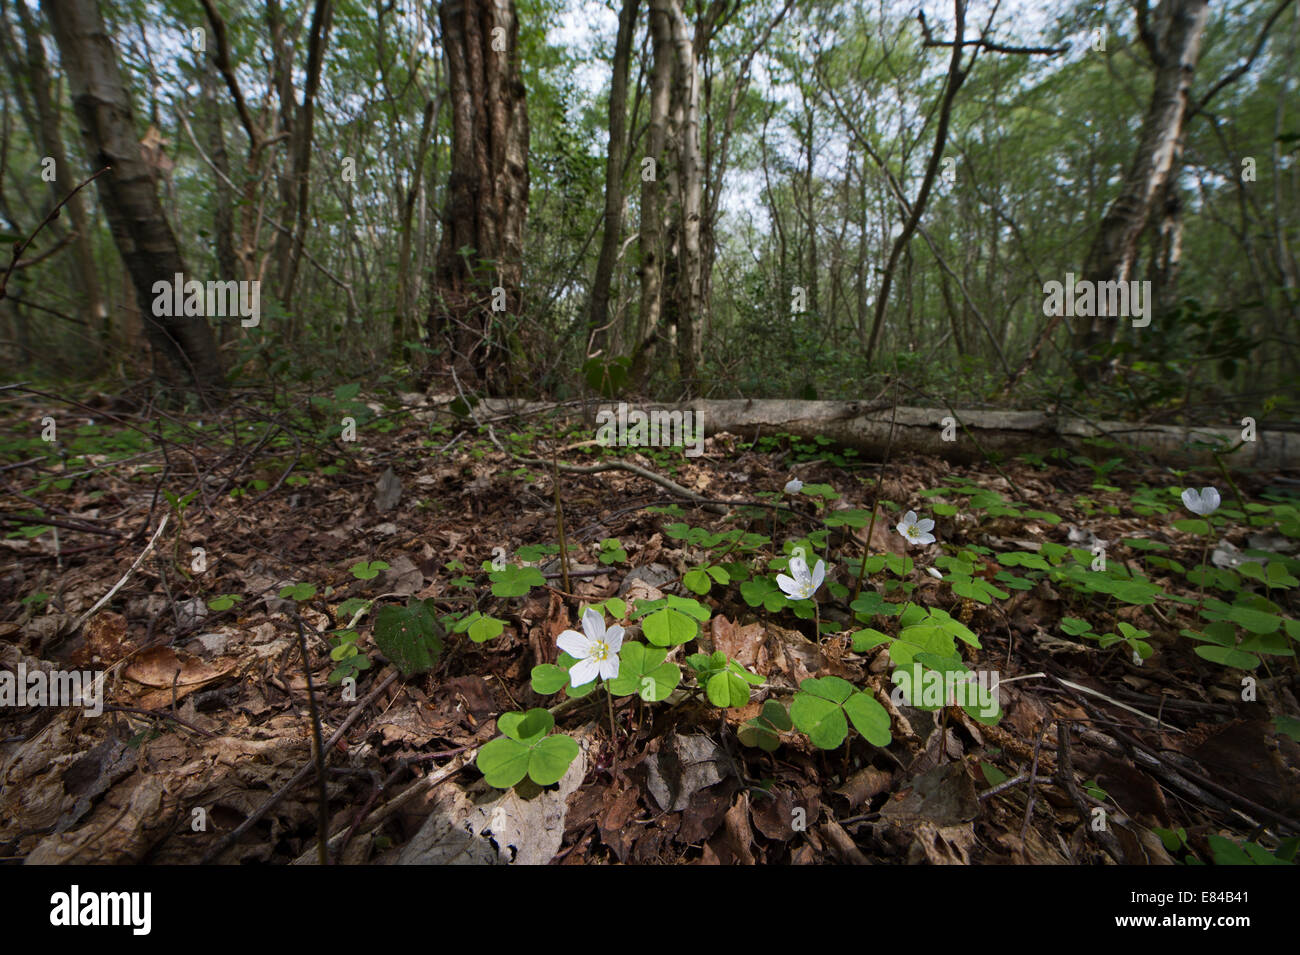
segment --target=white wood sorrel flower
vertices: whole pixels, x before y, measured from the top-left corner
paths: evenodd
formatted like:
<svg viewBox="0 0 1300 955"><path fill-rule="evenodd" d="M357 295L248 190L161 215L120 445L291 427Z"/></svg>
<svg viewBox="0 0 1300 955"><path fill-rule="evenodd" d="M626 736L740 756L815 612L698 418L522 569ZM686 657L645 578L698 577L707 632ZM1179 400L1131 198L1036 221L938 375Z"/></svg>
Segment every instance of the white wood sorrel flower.
<svg viewBox="0 0 1300 955"><path fill-rule="evenodd" d="M906 538L909 543L917 545L927 545L935 542L936 538L930 532L935 526L935 521L930 518L919 520L916 512L909 510L897 527L898 532Z"/></svg>
<svg viewBox="0 0 1300 955"><path fill-rule="evenodd" d="M1182 492L1181 498L1185 506L1192 512L1201 516L1208 516L1219 508L1221 501L1219 492L1214 487L1205 487L1199 491L1189 488Z"/></svg>
<svg viewBox="0 0 1300 955"><path fill-rule="evenodd" d="M788 598L798 600L811 598L825 579L825 562L819 559L811 573L804 558L797 553L789 560L789 568L793 577L779 573L776 580L779 587Z"/></svg>
<svg viewBox="0 0 1300 955"><path fill-rule="evenodd" d="M589 607L584 611L582 619L583 633L567 629L556 638L557 646L578 661L569 670L572 687L581 686L599 677L607 681L619 676L619 654L624 637L624 628L617 624L607 629L602 615Z"/></svg>
<svg viewBox="0 0 1300 955"><path fill-rule="evenodd" d="M798 493L802 489L803 484L798 478L788 481L784 488L785 493L792 494Z"/></svg>

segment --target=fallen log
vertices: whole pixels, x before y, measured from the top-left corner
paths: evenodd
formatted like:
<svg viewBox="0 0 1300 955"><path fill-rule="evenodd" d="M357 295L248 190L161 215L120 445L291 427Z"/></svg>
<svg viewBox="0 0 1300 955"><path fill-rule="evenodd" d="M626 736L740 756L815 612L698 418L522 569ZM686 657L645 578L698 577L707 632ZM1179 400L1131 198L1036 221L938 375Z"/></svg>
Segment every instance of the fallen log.
<svg viewBox="0 0 1300 955"><path fill-rule="evenodd" d="M919 408L867 402L770 399L699 400L685 404L625 403L620 419L618 402L596 401L584 407L494 398L481 401L475 408L477 418L535 414L555 410L569 417L583 417L591 426L594 439L601 423L634 422L639 411L649 423L650 444L674 443L655 440L669 423L688 435L682 443L691 445L697 426L709 437L726 431L748 439L781 433L808 439L820 435L877 460L892 443L892 455L920 454L940 456L958 463L971 463L991 454L1006 458L1025 453L1043 455L1058 447L1081 451L1094 458L1104 458L1109 452L1089 448L1084 439L1103 438L1142 453L1163 464L1214 465L1213 448L1240 448L1222 457L1228 466L1264 469L1300 468L1300 433L1278 430L1260 431L1249 428L1197 427L1113 421L1098 421L1048 412Z"/></svg>

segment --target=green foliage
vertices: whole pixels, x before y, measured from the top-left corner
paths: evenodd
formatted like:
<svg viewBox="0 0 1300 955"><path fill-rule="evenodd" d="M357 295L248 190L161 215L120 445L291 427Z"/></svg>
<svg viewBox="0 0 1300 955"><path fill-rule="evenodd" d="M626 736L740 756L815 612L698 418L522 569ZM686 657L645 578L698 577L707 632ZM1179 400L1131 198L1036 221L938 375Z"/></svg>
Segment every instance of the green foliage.
<svg viewBox="0 0 1300 955"><path fill-rule="evenodd" d="M793 724L784 706L774 700L766 700L759 715L745 722L736 733L744 745L760 748L767 752L775 752L780 743L779 734L792 729Z"/></svg>
<svg viewBox="0 0 1300 955"><path fill-rule="evenodd" d="M488 574L492 582L491 592L498 597L513 597L525 595L535 586L545 586L545 579L537 568L509 565L502 570Z"/></svg>
<svg viewBox="0 0 1300 955"><path fill-rule="evenodd" d="M357 631L343 630L329 638L332 647L330 658L337 664L329 675L328 680L331 684L339 683L350 677L355 679L359 672L370 668L371 662L367 656L359 651Z"/></svg>
<svg viewBox="0 0 1300 955"><path fill-rule="evenodd" d="M697 682L705 688L706 695L711 704L722 708L742 707L748 704L750 697L750 686L762 686L763 678L752 673L720 651L710 654L697 653L687 658L687 662L695 672Z"/></svg>
<svg viewBox="0 0 1300 955"><path fill-rule="evenodd" d="M804 678L791 703L790 717L795 727L807 734L812 742L821 749L836 749L846 738L849 721L873 745L884 747L892 741L889 715L882 705L869 695L855 689L852 684L838 677Z"/></svg>
<svg viewBox="0 0 1300 955"><path fill-rule="evenodd" d="M436 662L442 651L444 631L437 619L433 601L411 598L405 607L387 605L381 608L375 619L374 639L381 652L407 677L428 671Z"/></svg>
<svg viewBox="0 0 1300 955"><path fill-rule="evenodd" d="M354 577L360 580L371 580L378 576L380 572L389 568L389 564L383 561L376 560L368 562L362 561L352 566L351 572Z"/></svg>
<svg viewBox="0 0 1300 955"><path fill-rule="evenodd" d="M527 777L540 786L552 785L562 778L581 750L573 738L563 734L549 735L554 726L554 717L545 709L535 708L524 712L507 712L498 717L498 728L503 735L484 745L476 757L476 764L489 785L503 789L511 788Z"/></svg>

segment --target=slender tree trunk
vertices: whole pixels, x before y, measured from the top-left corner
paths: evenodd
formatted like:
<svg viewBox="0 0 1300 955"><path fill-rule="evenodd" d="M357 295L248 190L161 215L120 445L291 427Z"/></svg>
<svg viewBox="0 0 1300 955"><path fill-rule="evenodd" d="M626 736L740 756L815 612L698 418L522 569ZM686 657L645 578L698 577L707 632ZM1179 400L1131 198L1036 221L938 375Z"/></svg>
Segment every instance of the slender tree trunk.
<svg viewBox="0 0 1300 955"><path fill-rule="evenodd" d="M190 381L203 397L211 396L224 387L223 374L210 327L203 317L155 317L151 306L155 299L154 283L164 281L169 287L185 270L179 247L163 210L148 165L143 161L131 108L119 70L115 52L95 0L42 0L42 7L50 21L68 79L73 105L81 126L87 155L97 167L110 165L112 170L95 181L114 240L130 274L146 333L154 352L156 372L168 379L174 372Z"/></svg>
<svg viewBox="0 0 1300 955"><path fill-rule="evenodd" d="M207 115L209 157L218 173L214 186L213 226L219 279L225 281L241 279L241 269L235 243L235 224L233 208L233 192L227 181L232 179L215 79L210 71L204 70L200 74L201 91ZM224 323L219 330L220 343L224 346L234 336L230 323Z"/></svg>
<svg viewBox="0 0 1300 955"><path fill-rule="evenodd" d="M415 166L402 201L402 223L398 259L397 298L392 327L392 354L410 360L403 345L408 331L408 320L414 309L415 301L413 293L412 269L413 223L417 201L422 198L424 166L429 144L436 121L436 106L440 105L441 99L432 97L427 100L424 108Z"/></svg>
<svg viewBox="0 0 1300 955"><path fill-rule="evenodd" d="M665 2L670 16L676 63L674 96L677 102L676 183L678 188L679 230L677 272L674 292L679 374L688 395L697 394L702 351L699 323L702 312L702 251L700 239L703 165L700 148L700 95L698 65L694 45L678 0L652 0L652 3Z"/></svg>
<svg viewBox="0 0 1300 955"><path fill-rule="evenodd" d="M76 185L62 140L60 113L51 96L52 83L41 34L24 1L14 4L22 27L27 56L27 73L32 92L38 128L31 131L46 155L54 159L55 177L51 184L51 206L69 196ZM100 289L91 238L91 220L80 192L67 199L65 207L76 235L73 245L76 266L71 277L72 285L80 294L88 329L97 329L103 341L109 341L112 333L110 318Z"/></svg>
<svg viewBox="0 0 1300 955"><path fill-rule="evenodd" d="M294 285L304 249L309 215L310 166L313 141L315 102L319 89L325 51L327 46L333 11L331 0L316 0L309 32L306 80L302 103L298 108L291 145L292 176L296 193L294 203L296 215L294 223L283 223L293 229L293 239L285 274L282 279L282 296L287 306L292 300Z"/></svg>
<svg viewBox="0 0 1300 955"><path fill-rule="evenodd" d="M640 0L622 0L613 66L608 122L609 142L606 162L604 228L591 295L588 319L589 349L602 350L608 337L605 327L609 324L608 310L613 273L621 240L624 203L624 179L627 145L626 127L627 93L631 50Z"/></svg>

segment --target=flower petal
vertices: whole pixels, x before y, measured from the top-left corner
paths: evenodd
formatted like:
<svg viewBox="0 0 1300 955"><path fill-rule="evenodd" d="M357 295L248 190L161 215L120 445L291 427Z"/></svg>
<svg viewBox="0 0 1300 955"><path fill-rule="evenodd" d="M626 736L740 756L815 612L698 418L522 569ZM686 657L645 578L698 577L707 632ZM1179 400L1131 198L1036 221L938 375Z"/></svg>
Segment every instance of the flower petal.
<svg viewBox="0 0 1300 955"><path fill-rule="evenodd" d="M611 655L599 663L599 673L602 679L611 680L618 676L620 667L620 661L617 655Z"/></svg>
<svg viewBox="0 0 1300 955"><path fill-rule="evenodd" d="M583 613L582 622L583 630L592 641L604 639L606 628L603 615L589 606Z"/></svg>
<svg viewBox="0 0 1300 955"><path fill-rule="evenodd" d="M797 580L810 577L806 560L803 556L796 554L789 559L788 568L792 576Z"/></svg>
<svg viewBox="0 0 1300 955"><path fill-rule="evenodd" d="M1204 513L1209 514L1218 509L1221 503L1221 498L1219 492L1214 487L1206 487L1201 490L1201 499L1202 503L1207 509Z"/></svg>
<svg viewBox="0 0 1300 955"><path fill-rule="evenodd" d="M934 530L935 524L935 520L926 518L917 522L916 526L918 530L924 533Z"/></svg>
<svg viewBox="0 0 1300 955"><path fill-rule="evenodd" d="M586 636L574 630L570 629L562 632L556 639L557 647L577 659L581 659L589 655L591 642Z"/></svg>
<svg viewBox="0 0 1300 955"><path fill-rule="evenodd" d="M794 597L798 589L798 584L790 577L784 574L777 574L776 581L778 586L787 596Z"/></svg>
<svg viewBox="0 0 1300 955"><path fill-rule="evenodd" d="M920 545L926 545L934 543L937 540L933 534L925 533L920 533L914 538L914 542Z"/></svg>
<svg viewBox="0 0 1300 955"><path fill-rule="evenodd" d="M1182 491L1181 498L1187 509L1195 513L1199 513L1200 497L1196 490L1189 488Z"/></svg>
<svg viewBox="0 0 1300 955"><path fill-rule="evenodd" d="M784 489L785 493L795 494L801 490L803 485L801 481L797 479L792 479L785 485Z"/></svg>
<svg viewBox="0 0 1300 955"><path fill-rule="evenodd" d="M621 648L625 635L625 628L618 624L608 627L606 634L606 641L611 653L617 654Z"/></svg>
<svg viewBox="0 0 1300 955"><path fill-rule="evenodd" d="M591 657L581 660L569 669L572 686L576 688L592 681L600 674L600 663Z"/></svg>
<svg viewBox="0 0 1300 955"><path fill-rule="evenodd" d="M915 511L909 510L904 516L903 523L911 525L916 524L918 520L918 517Z"/></svg>
<svg viewBox="0 0 1300 955"><path fill-rule="evenodd" d="M812 582L812 591L816 591L821 585L825 578L826 569L825 562L819 559L812 573L811 584Z"/></svg>

